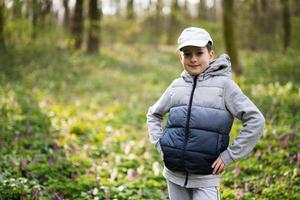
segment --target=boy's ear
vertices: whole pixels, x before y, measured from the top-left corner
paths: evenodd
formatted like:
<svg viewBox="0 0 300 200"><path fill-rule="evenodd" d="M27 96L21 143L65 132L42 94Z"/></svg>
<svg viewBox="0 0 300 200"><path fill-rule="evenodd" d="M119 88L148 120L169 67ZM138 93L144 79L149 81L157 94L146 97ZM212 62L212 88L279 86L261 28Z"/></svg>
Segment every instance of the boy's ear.
<svg viewBox="0 0 300 200"><path fill-rule="evenodd" d="M214 58L214 51L212 50L209 52L210 60L213 60Z"/></svg>
<svg viewBox="0 0 300 200"><path fill-rule="evenodd" d="M183 56L181 51L180 50L177 54L177 55L179 59L181 63L182 61L182 56Z"/></svg>

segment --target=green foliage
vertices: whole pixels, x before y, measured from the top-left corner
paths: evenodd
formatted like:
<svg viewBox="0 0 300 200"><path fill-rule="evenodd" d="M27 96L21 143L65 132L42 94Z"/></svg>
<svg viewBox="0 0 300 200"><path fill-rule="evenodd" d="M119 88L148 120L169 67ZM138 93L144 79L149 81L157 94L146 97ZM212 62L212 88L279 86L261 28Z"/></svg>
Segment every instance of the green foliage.
<svg viewBox="0 0 300 200"><path fill-rule="evenodd" d="M20 43L23 44L27 44L30 42L32 29L30 21L25 19L17 18L19 19L10 20L6 20L5 22L4 31L6 43L9 47L10 46Z"/></svg>
<svg viewBox="0 0 300 200"><path fill-rule="evenodd" d="M300 18L298 15L296 18L296 16L292 18L292 40L291 47L294 49L299 49L300 47L300 37L299 39L298 34L300 30Z"/></svg>
<svg viewBox="0 0 300 200"><path fill-rule="evenodd" d="M149 143L145 123L147 109L182 70L173 48L157 47L154 51L152 46L136 45L127 46L117 43L104 46L100 55L89 55L78 52L71 52L61 47L65 40L51 41L59 47L43 43L39 39L29 46L17 46L1 54L0 64L1 73L0 78L0 172L0 199L117 199L167 199L166 182L161 174L162 164L154 147ZM297 51L289 50L286 55L279 55L273 52L263 52L259 54L251 52L242 52L246 76L236 79L243 90L263 112L267 121L267 126L259 143L249 157L229 166L222 178L221 192L224 199L235 199L239 196L243 199L296 199L299 195L299 140L300 103L299 76ZM232 128L232 135L236 136L243 125L237 122Z"/></svg>

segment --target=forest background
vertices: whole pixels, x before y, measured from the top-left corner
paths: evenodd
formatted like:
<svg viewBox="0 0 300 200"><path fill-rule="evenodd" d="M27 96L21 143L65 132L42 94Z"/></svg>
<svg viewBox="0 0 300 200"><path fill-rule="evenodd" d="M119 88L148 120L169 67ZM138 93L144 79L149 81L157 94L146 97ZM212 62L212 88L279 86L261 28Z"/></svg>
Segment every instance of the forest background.
<svg viewBox="0 0 300 200"><path fill-rule="evenodd" d="M146 115L148 107L156 101L165 89L181 72L182 68L175 52L177 39L183 28L190 26L204 27L210 33L214 41L214 49L216 56L224 52L229 54L234 72L234 79L261 110L266 119L266 128L258 144L247 158L229 165L222 175L221 191L223 199L299 199L300 195L300 138L299 134L300 116L300 1L295 0L103 0L0 0L0 199L122 199L167 199L167 190L165 181L161 174L163 165L156 150L149 141L146 126ZM236 121L231 132L231 141L236 137L242 127L242 123Z"/></svg>

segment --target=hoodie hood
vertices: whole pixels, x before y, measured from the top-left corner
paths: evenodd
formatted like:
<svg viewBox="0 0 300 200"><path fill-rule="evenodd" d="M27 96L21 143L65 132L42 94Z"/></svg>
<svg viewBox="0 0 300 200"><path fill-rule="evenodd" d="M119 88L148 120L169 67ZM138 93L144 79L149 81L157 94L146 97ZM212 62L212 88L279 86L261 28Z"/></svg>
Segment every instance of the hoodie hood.
<svg viewBox="0 0 300 200"><path fill-rule="evenodd" d="M211 76L225 76L231 78L232 76L231 64L229 56L226 54L222 54L221 56L211 61L208 68L203 72L198 76L200 77L204 77L201 79L205 79ZM185 70L182 71L181 76L185 81L192 82L194 76L191 75Z"/></svg>

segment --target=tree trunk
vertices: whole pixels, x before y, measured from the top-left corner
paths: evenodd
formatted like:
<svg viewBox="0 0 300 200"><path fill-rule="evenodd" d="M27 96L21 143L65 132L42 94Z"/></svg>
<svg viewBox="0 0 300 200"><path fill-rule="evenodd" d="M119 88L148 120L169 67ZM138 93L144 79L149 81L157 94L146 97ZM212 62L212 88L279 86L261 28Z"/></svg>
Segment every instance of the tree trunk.
<svg viewBox="0 0 300 200"><path fill-rule="evenodd" d="M5 48L4 30L4 15L5 7L4 0L0 0L0 49Z"/></svg>
<svg viewBox="0 0 300 200"><path fill-rule="evenodd" d="M177 33L177 29L180 25L179 26L179 21L177 17L179 11L178 0L174 0L171 6L171 10L169 26L167 42L167 44L174 44L174 43L176 40L175 33Z"/></svg>
<svg viewBox="0 0 300 200"><path fill-rule="evenodd" d="M38 4L37 0L32 0L32 31L31 38L34 40L36 38L37 34L37 27L38 11Z"/></svg>
<svg viewBox="0 0 300 200"><path fill-rule="evenodd" d="M261 27L260 27L263 32L264 33L268 34L268 37L273 37L274 32L276 32L276 25L277 25L276 21L277 21L274 15L276 12L274 7L275 7L278 1L273 1L275 2L264 0L260 0L261 8L260 15L260 19L259 21L261 25Z"/></svg>
<svg viewBox="0 0 300 200"><path fill-rule="evenodd" d="M283 45L284 53L290 45L291 37L291 20L289 4L289 0L281 0L282 7L282 11L283 29Z"/></svg>
<svg viewBox="0 0 300 200"><path fill-rule="evenodd" d="M242 72L239 61L237 48L235 35L234 28L234 16L235 18L234 9L234 0L224 0L222 1L223 5L223 25L224 33L225 45L228 53L231 59L232 67L233 70L237 76L241 75L243 73Z"/></svg>
<svg viewBox="0 0 300 200"><path fill-rule="evenodd" d="M46 0L40 1L38 0L39 19L39 26L44 27L46 27L48 25L49 21L47 21L47 15L48 17L51 11L52 5L52 0Z"/></svg>
<svg viewBox="0 0 300 200"><path fill-rule="evenodd" d="M64 27L67 29L65 30L69 30L69 24L70 10L68 5L69 1L70 0L63 0L64 12L65 10L64 15Z"/></svg>
<svg viewBox="0 0 300 200"><path fill-rule="evenodd" d="M260 27L263 33L267 33L268 31L268 20L269 8L270 10L267 0L260 0L261 7L261 11L263 12L259 12L262 14L260 15L259 15L261 19L259 20L260 24Z"/></svg>
<svg viewBox="0 0 300 200"><path fill-rule="evenodd" d="M132 20L134 19L134 11L133 4L134 0L128 0L127 5L127 19Z"/></svg>
<svg viewBox="0 0 300 200"><path fill-rule="evenodd" d="M179 11L181 16L185 18L184 19L188 21L191 20L192 15L191 14L189 10L188 5L189 4L188 0L184 0L183 4L180 6L180 11Z"/></svg>
<svg viewBox="0 0 300 200"><path fill-rule="evenodd" d="M30 18L32 14L32 0L30 0L23 2L24 7L23 5L24 11L24 16L26 19L30 19Z"/></svg>
<svg viewBox="0 0 300 200"><path fill-rule="evenodd" d="M72 21L72 25L71 32L73 36L74 42L74 48L76 49L80 49L82 43L83 37L83 0L76 0L75 8L73 17Z"/></svg>
<svg viewBox="0 0 300 200"><path fill-rule="evenodd" d="M212 22L217 22L217 0L213 0L213 5L210 12L211 12L211 18Z"/></svg>
<svg viewBox="0 0 300 200"><path fill-rule="evenodd" d="M100 27L100 18L101 14L98 8L97 0L90 0L89 3L89 24L88 43L88 51L91 52L97 52L99 47L99 43Z"/></svg>
<svg viewBox="0 0 300 200"><path fill-rule="evenodd" d="M206 0L200 0L198 10L198 16L200 20L206 20L207 18L207 13Z"/></svg>
<svg viewBox="0 0 300 200"><path fill-rule="evenodd" d="M293 15L294 16L300 16L300 4L299 0L293 0L292 2L292 6L293 10L292 8L293 12L292 11Z"/></svg>
<svg viewBox="0 0 300 200"><path fill-rule="evenodd" d="M247 33L249 37L247 40L247 45L252 51L256 51L258 49L260 42L258 39L260 34L261 34L260 31L252 31L256 29L260 26L260 16L261 16L259 7L258 0L253 0L253 2L251 2L251 6L250 11L252 12L248 12L252 14L250 16L251 18L251 23L249 29L249 30Z"/></svg>
<svg viewBox="0 0 300 200"><path fill-rule="evenodd" d="M20 18L21 16L21 12L22 14L21 10L23 2L19 0L14 0L13 3L13 14L14 18Z"/></svg>
<svg viewBox="0 0 300 200"><path fill-rule="evenodd" d="M221 21L223 17L222 14L223 16L223 10L221 1L220 3L219 0L216 0L215 7L216 5L216 19L217 21Z"/></svg>
<svg viewBox="0 0 300 200"><path fill-rule="evenodd" d="M162 9L163 5L162 4L162 0L158 0L156 3L156 12L155 16L156 14L155 21L155 35L156 41L158 44L161 38L162 33L163 21Z"/></svg>

